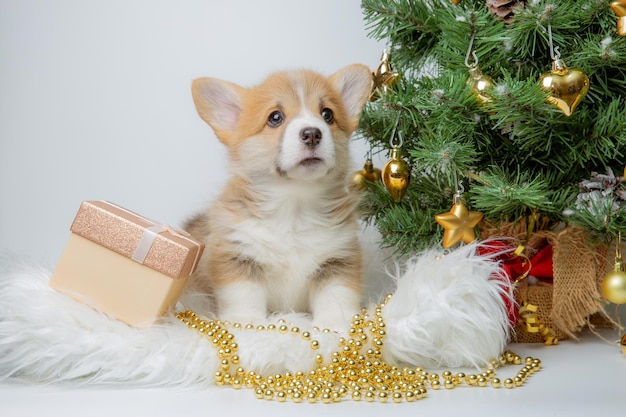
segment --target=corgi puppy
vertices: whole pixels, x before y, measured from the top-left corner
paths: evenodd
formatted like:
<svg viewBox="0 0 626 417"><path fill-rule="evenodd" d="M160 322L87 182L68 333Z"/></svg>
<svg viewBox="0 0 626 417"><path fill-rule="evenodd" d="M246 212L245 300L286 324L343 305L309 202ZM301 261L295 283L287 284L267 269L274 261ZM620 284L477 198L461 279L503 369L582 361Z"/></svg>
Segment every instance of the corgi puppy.
<svg viewBox="0 0 626 417"><path fill-rule="evenodd" d="M218 138L228 149L231 177L220 195L207 210L190 219L184 228L195 238L204 242L206 247L201 264L190 280L190 286L205 291L215 299L218 318L244 324L262 322L271 313L307 312L313 314L313 325L334 329L348 326L352 316L360 311L362 300L362 262L358 236L358 193L349 189L351 166L349 142L372 88L372 74L366 66L354 63L328 77L306 70L275 73L255 88L244 88L229 82L212 78L197 78L192 85L193 100L199 115L213 130Z"/></svg>

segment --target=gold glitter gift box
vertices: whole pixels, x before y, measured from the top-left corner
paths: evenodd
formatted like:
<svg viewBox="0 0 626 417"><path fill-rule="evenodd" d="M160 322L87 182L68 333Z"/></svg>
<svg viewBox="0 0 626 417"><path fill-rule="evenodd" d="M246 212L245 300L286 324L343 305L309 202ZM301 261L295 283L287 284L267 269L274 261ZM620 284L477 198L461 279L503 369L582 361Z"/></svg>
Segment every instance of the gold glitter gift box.
<svg viewBox="0 0 626 417"><path fill-rule="evenodd" d="M162 224L158 224L126 209L106 201L83 201L70 228L71 233L66 246L50 279L50 286L56 290L67 295L108 315L135 326L151 325L175 305L190 274L196 269L205 245L192 239L185 233Z"/></svg>

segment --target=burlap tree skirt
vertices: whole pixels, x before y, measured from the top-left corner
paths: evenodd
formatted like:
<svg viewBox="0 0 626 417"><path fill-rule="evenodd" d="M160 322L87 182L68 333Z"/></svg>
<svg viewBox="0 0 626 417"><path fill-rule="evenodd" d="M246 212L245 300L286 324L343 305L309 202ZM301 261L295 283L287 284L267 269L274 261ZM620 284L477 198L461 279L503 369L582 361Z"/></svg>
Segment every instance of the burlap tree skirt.
<svg viewBox="0 0 626 417"><path fill-rule="evenodd" d="M577 339L577 335L583 328L588 327L592 329L596 326L612 327L618 324L604 311L607 304L601 293L600 284L610 266L606 245L592 241L590 234L578 227L570 225L551 228L537 231L528 235L528 227L524 221L511 224L484 227L482 234L483 238L502 236L524 247L523 255L530 260L541 248L552 244L552 263L553 273L552 282L532 279L532 276L521 279L516 285L516 299L521 307L526 303L536 310L536 318L529 327L523 314L513 333L513 340L519 342L547 342L547 337L554 337L558 340L572 338ZM537 221L535 227L547 226Z"/></svg>

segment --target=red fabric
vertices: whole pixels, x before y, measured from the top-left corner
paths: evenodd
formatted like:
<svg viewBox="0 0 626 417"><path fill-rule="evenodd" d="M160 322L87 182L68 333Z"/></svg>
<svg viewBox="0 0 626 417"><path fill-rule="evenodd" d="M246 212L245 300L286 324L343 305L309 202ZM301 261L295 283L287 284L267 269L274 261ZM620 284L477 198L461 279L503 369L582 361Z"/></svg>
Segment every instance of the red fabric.
<svg viewBox="0 0 626 417"><path fill-rule="evenodd" d="M525 273L527 268L523 264L524 258L514 255L514 252L517 247L508 244L502 241L495 240L489 243L489 246L485 247L485 246L480 247L479 255L484 255L499 254L493 258L495 262L500 262L505 272L511 281L512 282Z"/></svg>
<svg viewBox="0 0 626 417"><path fill-rule="evenodd" d="M531 275L543 281L548 282L553 282L553 245L548 244L537 252L531 260L531 264L530 275Z"/></svg>
<svg viewBox="0 0 626 417"><path fill-rule="evenodd" d="M553 282L553 247L549 244L540 249L530 261L530 271L528 271L528 266L525 258L513 254L518 247L499 240L490 241L488 245L479 247L478 254L483 256L492 255L494 262L499 262L510 282L513 282L527 272L531 275L545 282ZM507 309L509 321L511 326L515 326L519 320L519 315L514 301L509 298L505 298L505 304Z"/></svg>
<svg viewBox="0 0 626 417"><path fill-rule="evenodd" d="M494 262L499 262L509 281L513 282L526 272L527 267L523 264L524 259L513 254L517 247L506 243L503 241L496 240L489 242L489 246L483 246L479 247L478 254L483 256L492 255ZM512 298L504 296L504 299L510 325L513 327L518 323L519 317L515 302Z"/></svg>

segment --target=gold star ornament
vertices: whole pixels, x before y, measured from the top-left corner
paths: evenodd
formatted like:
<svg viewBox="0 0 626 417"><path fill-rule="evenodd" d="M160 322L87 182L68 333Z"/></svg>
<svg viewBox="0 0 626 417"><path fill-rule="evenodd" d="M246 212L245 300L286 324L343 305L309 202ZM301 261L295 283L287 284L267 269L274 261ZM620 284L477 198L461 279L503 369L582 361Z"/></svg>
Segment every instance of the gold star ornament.
<svg viewBox="0 0 626 417"><path fill-rule="evenodd" d="M445 229L442 243L444 248L449 248L461 240L466 243L469 243L476 239L476 235L474 229L478 223L482 220L483 216L482 212L470 212L465 205L461 201L457 195L453 206L449 212L443 214L435 215L434 220Z"/></svg>
<svg viewBox="0 0 626 417"><path fill-rule="evenodd" d="M391 65L389 52L386 48L382 55L380 64L372 74L373 80L373 85L370 97L370 101L374 101L380 97L381 93L387 93L389 89L393 86L399 77L399 73L393 70Z"/></svg>

